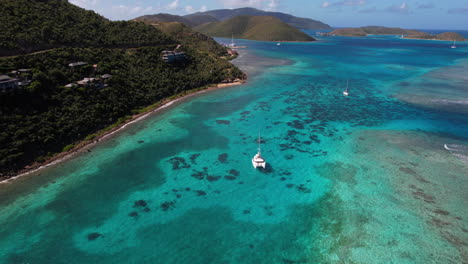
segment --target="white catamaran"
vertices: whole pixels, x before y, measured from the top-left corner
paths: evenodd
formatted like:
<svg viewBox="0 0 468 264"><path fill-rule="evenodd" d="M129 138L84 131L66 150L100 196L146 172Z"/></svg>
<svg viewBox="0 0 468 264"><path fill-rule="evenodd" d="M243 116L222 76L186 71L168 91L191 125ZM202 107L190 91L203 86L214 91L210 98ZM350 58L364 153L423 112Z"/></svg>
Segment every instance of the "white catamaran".
<svg viewBox="0 0 468 264"><path fill-rule="evenodd" d="M252 159L252 163L255 169L261 167L265 169L266 167L266 162L262 156L261 155L261 146L260 148L261 140L260 136L259 134L258 145L258 152Z"/></svg>
<svg viewBox="0 0 468 264"><path fill-rule="evenodd" d="M350 95L349 94L349 81L348 79L346 88L343 92L343 95L346 96Z"/></svg>

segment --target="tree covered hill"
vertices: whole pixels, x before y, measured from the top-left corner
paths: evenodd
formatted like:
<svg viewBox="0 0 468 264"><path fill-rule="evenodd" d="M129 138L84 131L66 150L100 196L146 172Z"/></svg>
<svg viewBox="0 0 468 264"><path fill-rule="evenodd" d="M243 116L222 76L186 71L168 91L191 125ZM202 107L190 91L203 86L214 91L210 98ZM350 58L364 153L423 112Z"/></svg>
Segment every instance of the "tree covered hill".
<svg viewBox="0 0 468 264"><path fill-rule="evenodd" d="M141 22L112 22L90 11L83 10L63 0L0 0L2 4L1 17L2 31L0 37L1 48L5 53L26 52L48 48L44 51L0 58L0 75L18 76L18 69L25 69L29 84L6 91L0 89L0 178L13 175L28 165L46 160L56 154L70 149L76 144L84 140L92 140L99 131L123 122L134 114L143 112L150 106L172 96L209 85L244 77L243 73L236 67L219 56L226 55L226 49L209 38L179 25L151 26ZM182 60L171 63L164 62L161 57L162 50L173 50L177 48L186 55ZM72 67L73 62L87 62Z"/></svg>
<svg viewBox="0 0 468 264"><path fill-rule="evenodd" d="M196 27L208 23L225 21L233 18L237 16L273 16L294 27L300 29L332 29L329 25L319 21L307 18L302 18L279 12L269 12L253 8L240 8L236 9L223 9L200 12L183 16L164 14L147 15L136 18L137 21L144 20L154 22L179 22L191 27Z"/></svg>
<svg viewBox="0 0 468 264"><path fill-rule="evenodd" d="M225 21L204 24L195 28L198 31L209 36L230 38L233 33L235 38L239 38L263 41L314 41L313 38L301 31L283 22L279 18L268 16L238 16Z"/></svg>
<svg viewBox="0 0 468 264"><path fill-rule="evenodd" d="M219 44L214 40L210 37L195 31L190 28L183 23L177 22L154 22L143 20L143 22L153 26L177 40L181 44L184 46L189 46L197 49L203 51L214 54L220 56L225 56L227 53L227 49Z"/></svg>
<svg viewBox="0 0 468 264"><path fill-rule="evenodd" d="M173 39L154 28L148 27L141 23L123 21L113 22L91 11L86 11L63 0L0 0L0 55L14 54L19 52L28 53L32 51L65 46L88 47L134 47L157 44L166 44L175 43Z"/></svg>
<svg viewBox="0 0 468 264"><path fill-rule="evenodd" d="M233 18L237 16L270 16L275 17L288 24L299 29L332 29L329 25L319 21L307 18L302 18L287 14L279 12L270 12L261 10L254 8L247 8L230 9L226 9L212 10L204 12L199 12L194 14L186 15L185 18L190 18L194 16L199 16L201 15L214 17L220 21L224 21Z"/></svg>

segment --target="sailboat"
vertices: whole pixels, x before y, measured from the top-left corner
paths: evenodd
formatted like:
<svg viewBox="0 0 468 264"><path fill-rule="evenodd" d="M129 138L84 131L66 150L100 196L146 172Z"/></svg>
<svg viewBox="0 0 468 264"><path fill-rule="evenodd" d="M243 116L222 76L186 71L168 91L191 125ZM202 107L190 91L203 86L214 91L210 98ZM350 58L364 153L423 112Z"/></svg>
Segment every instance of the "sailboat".
<svg viewBox="0 0 468 264"><path fill-rule="evenodd" d="M261 155L261 146L260 148L261 138L259 134L258 143L258 152L252 159L252 163L254 168L258 168L260 167L265 169L266 167L266 162L262 156Z"/></svg>
<svg viewBox="0 0 468 264"><path fill-rule="evenodd" d="M346 88L343 92L343 95L346 96L350 95L349 94L349 81L348 79Z"/></svg>
<svg viewBox="0 0 468 264"><path fill-rule="evenodd" d="M232 34L232 39L231 44L227 45L230 47L236 47L236 45L234 42L233 32Z"/></svg>
<svg viewBox="0 0 468 264"><path fill-rule="evenodd" d="M453 45L451 47L452 49L456 49L457 48L455 43L457 42L454 40Z"/></svg>

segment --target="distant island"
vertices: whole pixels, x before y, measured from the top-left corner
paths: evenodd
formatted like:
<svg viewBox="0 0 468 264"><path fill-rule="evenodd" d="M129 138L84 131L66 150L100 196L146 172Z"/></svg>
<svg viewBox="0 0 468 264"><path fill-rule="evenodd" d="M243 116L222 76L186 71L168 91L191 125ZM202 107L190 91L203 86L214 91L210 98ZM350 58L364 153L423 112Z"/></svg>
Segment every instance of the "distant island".
<svg viewBox="0 0 468 264"><path fill-rule="evenodd" d="M214 22L201 25L194 28L195 30L212 37L219 37L230 38L232 37L252 40L265 41L299 41L297 42L315 41L315 39L301 31L283 22L278 18L270 16L238 16L222 22Z"/></svg>
<svg viewBox="0 0 468 264"><path fill-rule="evenodd" d="M335 36L346 36L361 37L369 35L401 35L405 38L418 39L439 40L456 41L463 41L466 39L459 34L454 32L446 32L441 34L435 35L430 34L425 32L415 30L411 30L399 28L394 28L375 26L366 26L368 27L338 29L331 32L326 35Z"/></svg>
<svg viewBox="0 0 468 264"><path fill-rule="evenodd" d="M134 20L138 21L161 22L179 22L191 27L195 27L207 23L225 21L238 16L270 16L275 17L287 24L298 29L309 29L313 30L324 29L332 29L329 25L319 21L307 18L302 18L279 12L269 12L252 8L239 8L237 9L226 9L214 10L203 12L199 12L192 14L181 16L166 14L161 14L147 15L135 18Z"/></svg>

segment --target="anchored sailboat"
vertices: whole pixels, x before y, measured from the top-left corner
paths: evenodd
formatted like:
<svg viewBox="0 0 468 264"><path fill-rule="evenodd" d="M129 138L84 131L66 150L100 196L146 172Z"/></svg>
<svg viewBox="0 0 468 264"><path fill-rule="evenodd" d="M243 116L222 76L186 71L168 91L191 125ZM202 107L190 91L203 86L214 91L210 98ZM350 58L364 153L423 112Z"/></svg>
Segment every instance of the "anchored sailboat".
<svg viewBox="0 0 468 264"><path fill-rule="evenodd" d="M232 34L232 39L231 44L227 45L230 47L236 47L236 45L234 42L233 32Z"/></svg>
<svg viewBox="0 0 468 264"><path fill-rule="evenodd" d="M453 42L453 45L451 47L452 49L456 49L457 48L455 43L456 43L455 39Z"/></svg>
<svg viewBox="0 0 468 264"><path fill-rule="evenodd" d="M255 169L260 167L265 169L266 167L266 162L262 156L261 155L261 148L260 146L261 142L261 138L259 134L258 143L258 152L252 159L252 163Z"/></svg>
<svg viewBox="0 0 468 264"><path fill-rule="evenodd" d="M349 94L349 81L348 79L346 88L343 92L343 95L346 96L350 95Z"/></svg>

